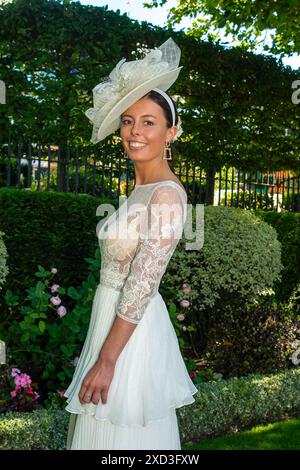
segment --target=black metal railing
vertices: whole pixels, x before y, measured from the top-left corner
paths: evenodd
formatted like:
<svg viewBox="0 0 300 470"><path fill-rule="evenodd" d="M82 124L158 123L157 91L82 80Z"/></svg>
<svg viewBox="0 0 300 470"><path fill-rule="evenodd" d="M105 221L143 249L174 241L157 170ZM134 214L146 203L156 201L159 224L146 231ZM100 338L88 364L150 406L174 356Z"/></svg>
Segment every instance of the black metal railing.
<svg viewBox="0 0 300 470"><path fill-rule="evenodd" d="M35 144L30 142L26 145L20 142L16 144L1 144L0 149L0 187L26 188L38 191L59 191L91 194L97 196L105 196L117 198L124 193L128 196L134 185L134 165L132 160L123 158L123 151L116 147L109 156L104 152L103 148L94 146L81 148L67 145L62 146ZM198 203L219 205L219 204L245 208L261 208L267 210L277 210L300 211L300 176L286 171L278 171L274 172L257 170L247 171L227 165L217 169L212 161L207 165L194 166L187 162L180 161L176 166L174 172L186 189L188 196L188 201L194 204Z"/></svg>

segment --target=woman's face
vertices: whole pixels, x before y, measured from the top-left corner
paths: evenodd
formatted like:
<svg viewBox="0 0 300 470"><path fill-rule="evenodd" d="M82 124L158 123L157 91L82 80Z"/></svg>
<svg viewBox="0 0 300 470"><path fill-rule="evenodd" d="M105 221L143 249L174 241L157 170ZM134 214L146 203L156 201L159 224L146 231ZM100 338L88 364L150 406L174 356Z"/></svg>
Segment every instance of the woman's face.
<svg viewBox="0 0 300 470"><path fill-rule="evenodd" d="M155 158L162 158L164 147L166 143L172 140L176 133L176 127L168 128L165 116L161 107L149 98L141 98L128 108L121 116L121 122L120 133L125 151L132 160L137 161L144 161L151 160Z"/></svg>

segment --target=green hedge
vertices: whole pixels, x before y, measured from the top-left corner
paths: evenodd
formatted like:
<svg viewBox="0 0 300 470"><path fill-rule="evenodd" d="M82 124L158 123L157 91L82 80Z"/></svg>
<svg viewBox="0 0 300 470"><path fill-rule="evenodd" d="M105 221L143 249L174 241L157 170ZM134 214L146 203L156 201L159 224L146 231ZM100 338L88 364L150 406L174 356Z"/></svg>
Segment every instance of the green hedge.
<svg viewBox="0 0 300 470"><path fill-rule="evenodd" d="M252 374L246 377L205 383L198 386L199 390L194 403L177 409L177 413L181 442L183 444L190 441L200 441L209 437L219 436L229 434L246 429L258 424L262 425L300 415L300 367L295 369L267 376ZM36 410L30 413L14 413L10 412L0 416L0 449L40 450L63 450L66 446L67 433L70 414L64 410Z"/></svg>
<svg viewBox="0 0 300 470"><path fill-rule="evenodd" d="M34 273L38 265L43 265L45 269L58 268L56 282L66 285L79 285L88 275L85 258L93 256L98 243L96 232L96 227L101 218L96 215L96 209L102 203L112 203L117 209L117 201L110 199L96 197L84 194L53 192L37 192L25 190L0 188L0 228L5 234L3 240L7 248L9 273L4 288L10 288L19 292L23 292L24 288L35 283Z"/></svg>
<svg viewBox="0 0 300 470"><path fill-rule="evenodd" d="M195 403L185 408L180 414L179 420L182 436L182 442L192 441L196 442L205 439L230 434L250 428L256 425L262 425L286 419L292 416L300 417L300 367L290 370L270 375L251 374L245 377L232 378L225 381L203 383L200 388Z"/></svg>
<svg viewBox="0 0 300 470"><path fill-rule="evenodd" d="M282 257L281 261L284 267L282 273L282 281L276 285L274 289L276 293L277 300L283 301L287 301L292 292L300 283L300 213L290 212L282 212L278 213L274 211L255 210L255 214L263 220L274 227L277 232L277 238L282 246Z"/></svg>

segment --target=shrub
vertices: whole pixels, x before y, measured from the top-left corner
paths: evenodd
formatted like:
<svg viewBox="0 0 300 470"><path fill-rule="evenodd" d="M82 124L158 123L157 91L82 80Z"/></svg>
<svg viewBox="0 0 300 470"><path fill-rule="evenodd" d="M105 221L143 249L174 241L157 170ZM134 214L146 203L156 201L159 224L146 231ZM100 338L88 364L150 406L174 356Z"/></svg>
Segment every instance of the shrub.
<svg viewBox="0 0 300 470"><path fill-rule="evenodd" d="M204 244L200 250L191 251L185 250L185 244L191 242L186 237L184 233L172 258L162 282L162 286L168 286L168 297L173 298L173 302L179 303L184 299L189 300L188 316L189 324L195 327L196 337L193 342L197 345L201 343L204 350L208 331L213 319L212 312L225 305L243 305L247 302L251 302L274 294L273 287L276 280L280 279L281 263L281 246L277 238L276 230L250 212L237 208L218 206L205 206L204 217ZM186 296L179 287L186 283L192 288ZM193 217L195 228L195 211Z"/></svg>
<svg viewBox="0 0 300 470"><path fill-rule="evenodd" d="M78 288L70 287L66 289L54 282L53 278L56 274L56 268L52 268L51 271L45 270L41 265L35 274L39 279L35 286L27 289L28 296L23 300L18 298L10 289L6 291L4 299L10 310L23 318L21 322L12 316L11 319L0 323L0 333L7 345L9 360L12 367L26 370L38 384L42 399L45 399L49 391L63 390L72 377L74 372L76 358L79 354L86 336L100 268L100 262L99 249L96 249L95 259L86 259L90 264L90 273L86 281Z"/></svg>
<svg viewBox="0 0 300 470"><path fill-rule="evenodd" d="M227 195L222 198L220 202L223 205L231 206L249 209L274 210L275 203L270 193L264 192L256 192L256 196L254 190L251 191L247 190L240 190L239 193L235 192L231 194L229 189Z"/></svg>
<svg viewBox="0 0 300 470"><path fill-rule="evenodd" d="M215 370L222 373L224 377L241 376L256 372L265 374L292 367L290 356L292 349L292 344L298 337L300 330L300 323L291 318L290 311L282 306L272 307L267 301L266 304L232 308L229 304L215 316L215 325L209 330L207 347L205 356L210 366Z"/></svg>
<svg viewBox="0 0 300 470"><path fill-rule="evenodd" d="M0 212L1 228L5 233L4 239L8 255L8 261L9 273L7 277L7 286L20 295L25 295L26 289L35 282L34 271L37 266L55 266L59 269L56 278L57 284L79 285L85 280L88 274L85 258L93 256L98 244L98 239L96 235L96 228L100 218L96 214L97 207L102 203L110 203L117 206L112 198L90 196L86 194L77 194L57 192L35 192L28 190L0 188ZM3 311L5 307L0 296L0 310Z"/></svg>
<svg viewBox="0 0 300 470"><path fill-rule="evenodd" d="M256 215L264 221L276 229L278 239L282 247L282 260L283 267L281 280L275 283L274 289L277 301L285 302L289 300L289 297L294 289L300 284L300 213L290 213L292 212L279 213L279 214L273 211L264 212L266 211L257 210Z"/></svg>
<svg viewBox="0 0 300 470"><path fill-rule="evenodd" d="M66 441L69 419L69 413L62 410L57 410L48 412L47 410L35 410L29 413L9 412L0 416L0 449L5 450L62 450L66 448Z"/></svg>
<svg viewBox="0 0 300 470"><path fill-rule="evenodd" d="M181 442L194 441L231 434L250 428L256 425L263 425L294 417L300 417L300 367L290 370L270 375L251 374L247 377L239 378L234 377L226 380L204 383L199 387L199 392L194 396L196 400L193 404L178 410L178 421L181 437Z"/></svg>

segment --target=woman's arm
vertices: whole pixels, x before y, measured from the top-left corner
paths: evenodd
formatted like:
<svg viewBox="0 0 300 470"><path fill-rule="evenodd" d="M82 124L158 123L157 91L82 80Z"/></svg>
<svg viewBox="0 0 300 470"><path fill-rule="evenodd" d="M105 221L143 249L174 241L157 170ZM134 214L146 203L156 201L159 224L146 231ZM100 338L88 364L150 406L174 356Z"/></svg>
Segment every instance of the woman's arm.
<svg viewBox="0 0 300 470"><path fill-rule="evenodd" d="M81 388L79 392L79 399L82 405L91 402L97 405L99 401L104 405L107 401L107 397L109 388L114 375L114 371L117 360L123 349L138 324L131 323L117 316L116 316L111 329L101 349L97 360L93 367L89 371L83 380Z"/></svg>

